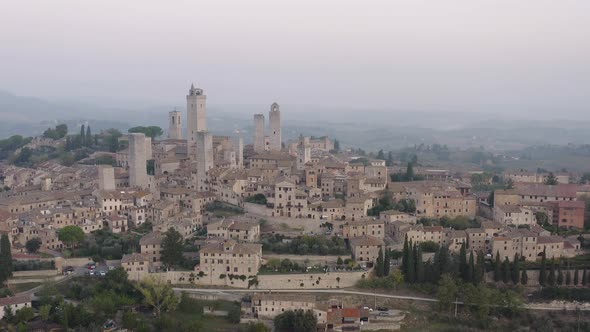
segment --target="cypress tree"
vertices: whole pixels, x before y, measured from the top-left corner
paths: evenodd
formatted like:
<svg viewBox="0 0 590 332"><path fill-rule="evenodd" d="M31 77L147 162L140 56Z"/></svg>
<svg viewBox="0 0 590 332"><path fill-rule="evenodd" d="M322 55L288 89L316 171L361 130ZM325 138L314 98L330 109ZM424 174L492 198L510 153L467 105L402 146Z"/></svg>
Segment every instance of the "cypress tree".
<svg viewBox="0 0 590 332"><path fill-rule="evenodd" d="M416 267L416 282L421 283L425 282L425 267L423 261L423 256L421 246L417 246L417 253L415 261Z"/></svg>
<svg viewBox="0 0 590 332"><path fill-rule="evenodd" d="M13 266L12 262L11 247L9 239L7 234L3 234L0 238L0 285L2 285L6 280L12 276Z"/></svg>
<svg viewBox="0 0 590 332"><path fill-rule="evenodd" d="M86 141L85 134L85 125L83 125L81 126L80 135L80 143L83 147L84 146Z"/></svg>
<svg viewBox="0 0 590 332"><path fill-rule="evenodd" d="M485 269L485 265L484 256L482 251L477 252L477 259L475 275L475 281L476 283L480 283L484 281Z"/></svg>
<svg viewBox="0 0 590 332"><path fill-rule="evenodd" d="M390 273L390 268L391 254L389 250L387 249L385 250L384 259L384 276L388 276Z"/></svg>
<svg viewBox="0 0 590 332"><path fill-rule="evenodd" d="M441 248L443 247L439 247L434 256L433 263L432 261L431 267L432 269L431 273L427 274L427 280L434 284L437 284L441 276L440 258L441 252Z"/></svg>
<svg viewBox="0 0 590 332"><path fill-rule="evenodd" d="M572 280L569 264L566 264L565 281L565 285L568 286L571 284Z"/></svg>
<svg viewBox="0 0 590 332"><path fill-rule="evenodd" d="M382 277L384 274L384 260L383 251L380 247L378 254L375 265L376 275L378 277Z"/></svg>
<svg viewBox="0 0 590 332"><path fill-rule="evenodd" d="M466 248L465 242L463 242L460 249L459 264L459 272L461 277L465 282L469 282L468 277L468 272L469 266L467 261L467 257Z"/></svg>
<svg viewBox="0 0 590 332"><path fill-rule="evenodd" d="M518 254L515 254L514 259L512 266L512 275L511 275L513 283L515 285L519 283L520 275L520 264Z"/></svg>
<svg viewBox="0 0 590 332"><path fill-rule="evenodd" d="M587 278L587 273L586 268L584 268L582 276L582 285L585 287L586 286L588 281Z"/></svg>
<svg viewBox="0 0 590 332"><path fill-rule="evenodd" d="M87 146L91 146L93 142L90 126L88 124L87 130L86 128L85 145Z"/></svg>
<svg viewBox="0 0 590 332"><path fill-rule="evenodd" d="M528 281L528 277L527 270L525 267L522 271L520 279L521 284L523 285L527 285Z"/></svg>
<svg viewBox="0 0 590 332"><path fill-rule="evenodd" d="M411 284L415 282L416 281L415 274L415 264L414 260L415 254L415 246L412 245L412 241L410 241L409 246L409 252L410 250L408 257L407 278L407 282Z"/></svg>
<svg viewBox="0 0 590 332"><path fill-rule="evenodd" d="M466 283L467 282L475 283L475 264L474 260L473 251L470 252L469 261L469 263L467 277Z"/></svg>
<svg viewBox="0 0 590 332"><path fill-rule="evenodd" d="M499 251L498 251L496 255L496 257L494 267L494 280L495 282L499 282L501 279L501 265Z"/></svg>
<svg viewBox="0 0 590 332"><path fill-rule="evenodd" d="M573 284L574 286L578 286L579 282L579 270L577 266L574 271Z"/></svg>
<svg viewBox="0 0 590 332"><path fill-rule="evenodd" d="M539 276L539 283L541 286L545 286L547 282L546 266L545 253L544 255L545 249L542 256L541 266Z"/></svg>
<svg viewBox="0 0 590 332"><path fill-rule="evenodd" d="M510 265L510 261L509 263L508 257L505 257L502 268L502 280L505 284L509 282L511 278Z"/></svg>
<svg viewBox="0 0 590 332"><path fill-rule="evenodd" d="M408 241L408 237L406 233L403 249L402 255L402 259L401 270L406 278L406 280L407 282L408 262L409 249L408 246L409 246Z"/></svg>
<svg viewBox="0 0 590 332"><path fill-rule="evenodd" d="M564 279L564 275L561 266L561 261L558 265L557 278L557 283L559 286L563 285Z"/></svg>
<svg viewBox="0 0 590 332"><path fill-rule="evenodd" d="M555 264L553 260L551 263L549 274L548 277L548 284L553 287L556 285L555 268Z"/></svg>

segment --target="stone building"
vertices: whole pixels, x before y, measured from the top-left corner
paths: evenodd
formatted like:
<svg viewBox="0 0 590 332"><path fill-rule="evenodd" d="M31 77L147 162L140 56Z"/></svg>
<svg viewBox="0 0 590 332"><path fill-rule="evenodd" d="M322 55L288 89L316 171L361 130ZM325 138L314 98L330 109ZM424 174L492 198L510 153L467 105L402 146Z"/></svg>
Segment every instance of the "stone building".
<svg viewBox="0 0 590 332"><path fill-rule="evenodd" d="M242 220L239 218L228 218L209 223L207 226L207 237L216 237L227 240L231 239L240 241L253 242L260 240L260 226L257 221L247 220Z"/></svg>
<svg viewBox="0 0 590 332"><path fill-rule="evenodd" d="M18 310L25 308L32 308L32 301L30 295L23 295L21 296L11 296L0 298L0 320L3 319L6 311L4 310L9 306L11 310L14 315Z"/></svg>
<svg viewBox="0 0 590 332"><path fill-rule="evenodd" d="M307 296L299 294L257 294L252 297L252 312L256 318L275 319L273 318L287 311L304 310L302 311L312 310L316 316L320 324L326 322L326 311L318 309L316 305L316 300L314 296Z"/></svg>
<svg viewBox="0 0 590 332"><path fill-rule="evenodd" d="M242 243L232 240L220 240L204 245L200 251L200 264L195 267L197 273L202 271L210 284L224 284L223 279L230 275L235 275L239 276L243 275L247 277L257 275L261 265L262 255L262 244Z"/></svg>
<svg viewBox="0 0 590 332"><path fill-rule="evenodd" d="M557 201L547 203L552 210L552 221L553 225L557 225L558 227L584 229L585 209L585 203L582 201Z"/></svg>
<svg viewBox="0 0 590 332"><path fill-rule="evenodd" d="M384 250L384 243L382 239L373 236L365 235L363 236L355 237L350 240L352 251L352 255L355 260L360 263L363 262L375 262L378 256L380 250Z"/></svg>
<svg viewBox="0 0 590 332"><path fill-rule="evenodd" d="M367 235L381 239L383 239L385 234L384 227L384 222L380 220L366 219L365 220L351 221L346 223L342 225L342 229L343 237L349 239L361 236Z"/></svg>
<svg viewBox="0 0 590 332"><path fill-rule="evenodd" d="M115 183L115 179L114 168L109 165L100 165L98 168L99 190L108 191L112 191L116 189Z"/></svg>
<svg viewBox="0 0 590 332"><path fill-rule="evenodd" d="M146 275L150 272L150 268L151 264L150 259L146 256L142 254L136 253L131 254L126 254L122 256L121 262L121 266L127 273L130 279L137 280L141 280Z"/></svg>
<svg viewBox="0 0 590 332"><path fill-rule="evenodd" d="M145 235L140 239L140 253L146 257L150 263L159 263L161 254L161 243L163 238L163 234L159 232L152 232Z"/></svg>
<svg viewBox="0 0 590 332"><path fill-rule="evenodd" d="M526 208L520 206L514 205L502 205L494 207L493 213L494 211L494 220L500 224L505 225L511 225L515 226L524 225L532 225L536 223L536 218L533 212Z"/></svg>

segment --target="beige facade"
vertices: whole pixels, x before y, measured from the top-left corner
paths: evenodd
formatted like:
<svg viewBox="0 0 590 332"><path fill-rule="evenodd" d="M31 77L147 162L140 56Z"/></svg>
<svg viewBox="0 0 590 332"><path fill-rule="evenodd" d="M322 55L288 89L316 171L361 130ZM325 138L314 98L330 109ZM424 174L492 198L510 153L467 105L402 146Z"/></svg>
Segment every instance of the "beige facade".
<svg viewBox="0 0 590 332"><path fill-rule="evenodd" d="M131 254L125 254L121 260L121 266L127 273L129 277L134 280L140 280L150 272L150 268L151 264L150 260L147 256L137 253Z"/></svg>
<svg viewBox="0 0 590 332"><path fill-rule="evenodd" d="M536 224L536 218L533 212L529 209L515 205L502 205L498 206L495 206L493 211L494 215L494 221L495 221L503 225L511 225L515 226L524 225L531 225Z"/></svg>
<svg viewBox="0 0 590 332"><path fill-rule="evenodd" d="M161 255L161 244L163 237L162 233L157 232L153 232L143 236L140 240L140 253L147 258L149 262L154 263L159 263Z"/></svg>
<svg viewBox="0 0 590 332"><path fill-rule="evenodd" d="M243 220L230 218L207 224L207 233L208 237L216 237L227 240L231 239L240 241L253 242L260 240L260 226L258 222L249 220Z"/></svg>
<svg viewBox="0 0 590 332"><path fill-rule="evenodd" d="M381 239L383 239L385 234L383 221L377 220L367 219L369 220L360 220L352 222L348 222L342 226L342 231L344 238L350 239L366 235Z"/></svg>
<svg viewBox="0 0 590 332"><path fill-rule="evenodd" d="M211 284L225 284L224 279L230 275L239 276L243 275L247 277L257 275L261 265L262 253L262 245L249 243L240 243L234 240L220 240L203 246L200 251L200 264L195 268L197 272L202 271Z"/></svg>
<svg viewBox="0 0 590 332"><path fill-rule="evenodd" d="M252 297L252 311L256 318L260 318L273 319L277 316L289 310L293 311L300 310L306 311L311 310L315 313L319 323L326 323L326 311L320 310L316 307L316 301L314 296L295 295L285 294L257 294Z"/></svg>
<svg viewBox="0 0 590 332"><path fill-rule="evenodd" d="M353 257L356 261L360 263L367 262L375 262L378 256L380 250L384 250L385 249L383 240L379 238L367 235L356 237L350 240L352 251Z"/></svg>

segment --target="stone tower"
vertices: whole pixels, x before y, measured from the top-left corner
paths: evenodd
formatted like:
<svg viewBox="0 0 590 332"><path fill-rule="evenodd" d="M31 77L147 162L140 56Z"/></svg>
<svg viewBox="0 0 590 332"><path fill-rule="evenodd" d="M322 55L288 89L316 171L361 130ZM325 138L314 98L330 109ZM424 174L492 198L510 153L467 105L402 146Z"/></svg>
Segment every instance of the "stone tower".
<svg viewBox="0 0 590 332"><path fill-rule="evenodd" d="M234 150L236 154L236 165L239 169L243 168L243 138L240 136L236 136L233 141L234 145Z"/></svg>
<svg viewBox="0 0 590 332"><path fill-rule="evenodd" d="M270 136L270 151L281 151L282 147L281 130L281 118L279 106L276 102L271 105L269 114Z"/></svg>
<svg viewBox="0 0 590 332"><path fill-rule="evenodd" d="M116 188L115 184L114 169L111 165L99 165L98 169L99 189L105 191L114 191Z"/></svg>
<svg viewBox="0 0 590 332"><path fill-rule="evenodd" d="M206 97L204 94L202 89L195 88L193 83L186 98L187 100L187 146L191 159L195 160L197 152L196 147L197 132L207 131L206 116Z"/></svg>
<svg viewBox="0 0 590 332"><path fill-rule="evenodd" d="M300 141L298 145L297 152L297 161L296 166L298 170L304 170L305 168L305 164L310 161L311 161L311 151L310 138L308 137L300 137Z"/></svg>
<svg viewBox="0 0 590 332"><path fill-rule="evenodd" d="M265 151L265 120L263 114L254 114L254 152L259 153Z"/></svg>
<svg viewBox="0 0 590 332"><path fill-rule="evenodd" d="M131 187L148 188L147 162L146 155L146 139L144 133L131 133L129 136L129 183Z"/></svg>
<svg viewBox="0 0 590 332"><path fill-rule="evenodd" d="M208 191L208 171L212 168L214 164L213 149L213 138L210 132L204 131L198 131L196 134L196 150L198 151L196 157L197 171L196 169L197 176L197 180L196 187L198 191Z"/></svg>
<svg viewBox="0 0 590 332"><path fill-rule="evenodd" d="M168 138L171 139L182 139L182 129L181 112L179 111L174 110L174 111L169 112L169 123Z"/></svg>

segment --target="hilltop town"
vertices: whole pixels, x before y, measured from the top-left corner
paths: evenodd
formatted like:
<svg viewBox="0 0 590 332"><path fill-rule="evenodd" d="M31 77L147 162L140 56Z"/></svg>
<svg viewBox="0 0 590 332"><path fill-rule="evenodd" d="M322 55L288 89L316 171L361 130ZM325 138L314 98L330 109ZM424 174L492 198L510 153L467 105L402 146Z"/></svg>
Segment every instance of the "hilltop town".
<svg viewBox="0 0 590 332"><path fill-rule="evenodd" d="M44 326L88 328L104 324L104 329L158 330L158 325L139 325L178 312L188 315L200 305L199 317L228 316L227 330L264 331L271 328L290 332L289 325L306 326L298 331L396 330L421 324L408 307L414 304L426 312L439 310L442 316L456 311L461 304L461 315L476 317L485 324L501 324L501 317L513 317L525 310L533 311L541 300L588 300L589 237L587 230L590 187L582 175L560 171L533 172L521 169L498 171L459 167L457 169L432 168L422 164L416 155L402 160L382 151L367 153L356 146L342 147L335 137L312 137L299 135L286 140L282 132L282 112L289 112L272 102L267 114L252 114L254 132L217 136L207 128L207 97L204 90L192 85L186 95L186 115L180 111L161 112L170 127L132 127L127 134L112 129L93 134L89 126L68 130L64 125L48 129L43 136L33 138L12 137L0 143L0 252L11 257L0 260L0 282L4 283L7 296L0 299L0 319L9 317L8 323L37 329ZM106 288L127 296L113 300L106 310L85 296L98 297ZM192 326L170 323L174 330L198 331L213 328L201 321ZM589 304L568 303L547 309L590 310ZM17 312L35 307L33 315L38 318L23 319ZM141 293L164 294L156 302ZM53 299L59 294L71 301L66 305ZM62 310L72 310L64 325ZM487 321L489 315L500 317L500 323ZM140 305L154 313L143 316ZM78 310L93 318L81 319ZM41 317L39 305L49 312ZM217 309L210 302L226 303Z"/></svg>

